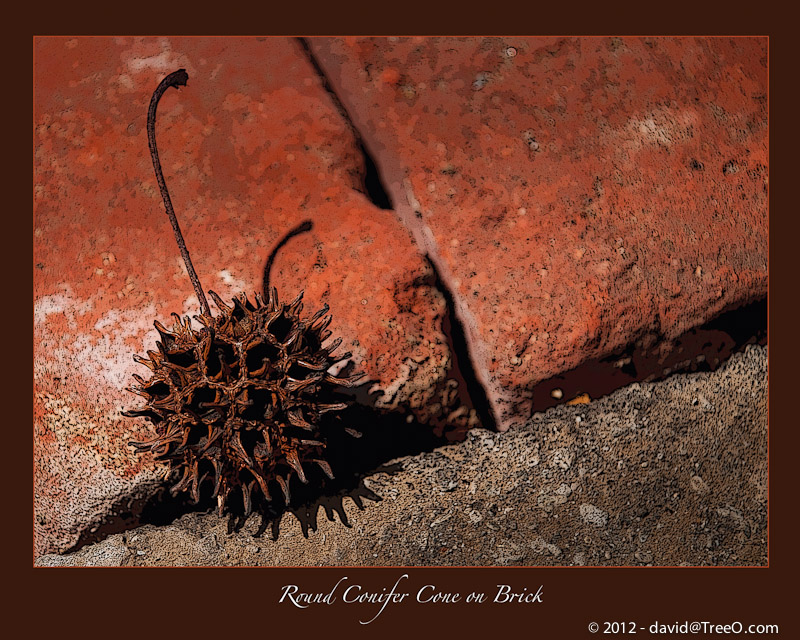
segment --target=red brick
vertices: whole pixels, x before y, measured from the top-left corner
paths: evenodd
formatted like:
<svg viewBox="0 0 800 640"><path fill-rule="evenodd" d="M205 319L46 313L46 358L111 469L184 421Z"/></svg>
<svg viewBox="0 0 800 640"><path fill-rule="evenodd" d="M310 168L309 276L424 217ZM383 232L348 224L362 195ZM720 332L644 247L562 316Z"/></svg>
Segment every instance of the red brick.
<svg viewBox="0 0 800 640"><path fill-rule="evenodd" d="M531 388L538 382L647 336L668 341L726 309L763 297L767 287L767 39L763 38L509 38L383 38L313 39L312 48L380 166L401 217L438 266L450 288L467 334L477 374L486 388L500 429L521 423L532 413Z"/></svg>
<svg viewBox="0 0 800 640"><path fill-rule="evenodd" d="M171 326L171 312L195 315L200 310L176 246L156 184L147 145L145 112L153 89L166 74L183 66L189 73L188 87L169 90L160 103L157 136L168 187L201 283L227 299L240 292L259 291L266 256L284 233L306 218L313 220L313 230L294 239L279 253L271 277L283 298L292 298L304 286L307 312L330 303L334 329L360 369L385 392L377 406L423 411L430 389L446 378L451 356L441 330L444 300L428 281L430 275L408 232L390 211L378 210L360 191L365 167L350 127L338 112L296 41L282 38L51 38L37 38L35 50L35 162L34 317L36 552L64 551L110 511L114 502L155 480L150 461L137 459L126 442L148 436L146 423L120 417L120 410L137 405L136 397L124 391L134 373L147 373L131 356L155 348L154 319Z"/></svg>

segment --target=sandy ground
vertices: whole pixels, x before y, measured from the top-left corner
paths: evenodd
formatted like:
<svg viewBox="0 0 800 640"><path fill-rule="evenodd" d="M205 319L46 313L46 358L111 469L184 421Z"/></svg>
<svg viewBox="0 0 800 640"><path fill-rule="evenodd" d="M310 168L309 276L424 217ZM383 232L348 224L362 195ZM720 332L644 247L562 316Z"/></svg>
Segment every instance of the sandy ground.
<svg viewBox="0 0 800 640"><path fill-rule="evenodd" d="M210 513L187 513L166 526L147 525L114 535L70 554L40 556L37 566L190 565L370 566L385 565L758 565L767 564L767 347L750 345L714 372L676 375L660 382L632 384L587 405L559 406L533 416L524 427L500 434L479 429L470 432L466 441L390 462L363 478L358 488L338 496L322 498L308 507L285 513L279 521L263 522L255 515L231 533L229 520Z"/></svg>

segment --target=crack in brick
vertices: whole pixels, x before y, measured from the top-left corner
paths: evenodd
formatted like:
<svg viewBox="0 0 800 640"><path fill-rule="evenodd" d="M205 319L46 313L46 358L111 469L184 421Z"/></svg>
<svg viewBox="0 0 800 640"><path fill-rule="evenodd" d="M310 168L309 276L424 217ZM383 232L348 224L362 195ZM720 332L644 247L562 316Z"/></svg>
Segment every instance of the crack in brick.
<svg viewBox="0 0 800 640"><path fill-rule="evenodd" d="M364 143L360 130L356 126L347 110L332 87L324 71L318 63L305 38L297 38L300 48L321 81L322 87L329 96L339 114L348 125L352 131L356 140L356 145L363 158L364 168L364 173L362 177L364 185L364 192L375 206L383 210L393 210L394 208L391 198L385 188L380 173L372 156Z"/></svg>
<svg viewBox="0 0 800 640"><path fill-rule="evenodd" d="M447 312L442 329L454 358L452 373L459 382L464 384L470 403L477 413L483 426L495 430L497 423L497 414L487 391L488 372L483 360L476 360L473 356L477 343L475 321L464 302L448 283L453 278L445 261L440 257L437 244L430 229L416 215L418 208L411 203L416 201L410 191L410 186L403 180L409 205L403 205L397 181L390 178L401 174L396 167L378 167L357 124L336 92L305 38L297 38L303 52L321 80L322 85L342 117L352 129L358 147L363 154L365 169L364 183L367 194L375 206L385 210L392 210L409 231L430 266L435 280L433 285L445 298ZM388 176L391 182L388 192L381 176Z"/></svg>

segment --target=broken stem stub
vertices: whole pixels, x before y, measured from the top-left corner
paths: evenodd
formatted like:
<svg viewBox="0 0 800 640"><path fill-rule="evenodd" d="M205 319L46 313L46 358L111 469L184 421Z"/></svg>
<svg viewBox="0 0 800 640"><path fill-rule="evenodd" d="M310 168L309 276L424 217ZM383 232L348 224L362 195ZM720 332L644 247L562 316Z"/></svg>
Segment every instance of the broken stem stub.
<svg viewBox="0 0 800 640"><path fill-rule="evenodd" d="M305 220L286 233L280 241L275 246L269 255L264 268L262 290L265 299L268 299L270 286L270 274L274 261L279 250L293 237L302 233L310 231L313 227L312 220Z"/></svg>

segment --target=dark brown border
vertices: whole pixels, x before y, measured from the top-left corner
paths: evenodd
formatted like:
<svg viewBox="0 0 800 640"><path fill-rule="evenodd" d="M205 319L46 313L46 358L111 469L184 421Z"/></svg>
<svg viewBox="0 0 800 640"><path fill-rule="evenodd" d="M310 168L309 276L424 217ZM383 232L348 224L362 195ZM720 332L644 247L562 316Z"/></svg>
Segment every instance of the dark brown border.
<svg viewBox="0 0 800 640"><path fill-rule="evenodd" d="M785 304L798 268L788 258L796 253L794 232L786 221L794 219L795 202L788 202L786 167L796 165L781 116L792 102L778 78L790 77L789 60L795 58L782 38L770 37L770 113L773 130L783 132L771 142L774 163L771 195L770 242L771 289L769 303L771 344L777 339L778 350L770 349L770 564L768 568L604 569L579 568L485 569L184 569L35 570L30 568L31 496L14 490L30 477L30 457L6 455L5 463L18 479L6 485L7 526L21 537L6 548L9 556L23 565L15 588L28 605L19 609L34 635L43 636L49 632L125 633L208 637L218 630L229 636L267 637L279 630L292 630L297 638L323 632L331 637L364 634L393 638L403 633L427 638L444 631L472 638L487 633L525 637L586 638L588 622L635 620L644 627L657 620L666 623L687 620L780 624L781 637L791 637L794 589L791 582L793 489L798 483L792 471L796 439L791 366ZM673 4L651 8L659 13L630 29L612 23L624 14L601 3L589 14L576 6L569 10L571 23L563 22L551 29L535 9L525 17L511 5L489 5L473 23L457 25L460 10L454 6L430 23L431 3L421 13L404 4L381 28L364 24L375 19L375 8L357 12L331 3L324 12L304 7L304 17L287 28L279 7L270 6L271 17L255 21L242 13L232 16L241 28L261 27L265 33L312 34L349 33L472 33L557 32L579 34L599 31L625 33L708 33L717 28L726 33L771 33L751 6L737 25L725 25L722 19L737 12L730 4L702 23L695 22L695 10L682 10ZM390 586L405 572L412 591L431 582L442 590L494 592L497 583L533 590L544 584L543 605L416 605L412 602L388 607L372 625L359 625L367 610L351 605L320 606L303 610L277 603L282 585L296 583L306 590L328 590L343 576L374 590ZM64 16L43 12L34 34L153 32L153 19L135 7L107 7L90 19L70 5L60 5ZM193 25L187 15L180 24L159 15L157 30L163 33L209 33L208 12L197 9ZM29 443L30 411L22 411L23 415L6 418L5 427ZM5 217L30 232L29 221L9 213L28 210L31 192L22 192ZM29 274L25 242L6 243L13 254L12 264ZM23 137L13 149L31 145L26 128L6 125L9 135ZM27 167L24 161L11 168L21 174L18 181L11 175L8 184L26 184ZM16 278L16 269L7 271L13 286L25 287L28 277ZM107 19L112 8L121 14L115 23ZM12 297L5 318L13 321ZM21 341L10 340L12 349L21 348ZM20 50L32 46L28 35ZM30 86L24 76L17 86ZM629 15L641 16L642 6Z"/></svg>

